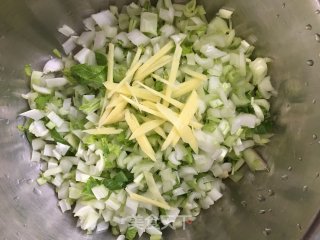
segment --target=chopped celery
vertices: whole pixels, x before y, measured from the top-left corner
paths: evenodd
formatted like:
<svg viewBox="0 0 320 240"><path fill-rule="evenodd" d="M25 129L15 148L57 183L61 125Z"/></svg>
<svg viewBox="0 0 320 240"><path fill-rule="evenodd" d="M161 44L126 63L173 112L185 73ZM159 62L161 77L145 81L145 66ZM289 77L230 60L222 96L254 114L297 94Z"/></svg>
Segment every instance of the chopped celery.
<svg viewBox="0 0 320 240"><path fill-rule="evenodd" d="M57 56L49 60L41 71L32 71L30 64L25 66L25 72L31 82L31 92L21 96L28 101L31 110L20 114L28 119L25 125L17 128L25 132L32 144L31 161L41 162L41 174L37 181L39 185L47 183L53 184L56 189L60 207L63 212L71 209L73 203L75 216L79 218L79 226L89 233L102 231L111 226L111 232L122 240L127 239L132 240L146 232L154 240L162 239L161 228L171 225L176 228L183 226L183 221L195 219L201 208L207 209L222 197L223 179L229 178L236 182L241 180L246 170L245 164L253 171L268 170L265 162L252 148L269 142L274 124L270 112L269 98L276 94L268 74L269 59L252 55L254 47L237 35L231 21L233 11L221 8L216 17L207 22L205 8L193 0L185 4L172 4L172 0L159 0L156 7L151 6L151 0L140 0L121 9L115 6L92 15L84 20L85 31L76 35L75 31L65 24L58 30L69 38L62 46L69 57L65 57L56 49L52 52ZM156 218L150 222L140 222L152 216ZM128 216L133 219L128 222Z"/></svg>
<svg viewBox="0 0 320 240"><path fill-rule="evenodd" d="M154 13L144 12L142 13L141 14L140 27L140 31L143 32L148 33L153 35L157 35L158 17L158 15Z"/></svg>

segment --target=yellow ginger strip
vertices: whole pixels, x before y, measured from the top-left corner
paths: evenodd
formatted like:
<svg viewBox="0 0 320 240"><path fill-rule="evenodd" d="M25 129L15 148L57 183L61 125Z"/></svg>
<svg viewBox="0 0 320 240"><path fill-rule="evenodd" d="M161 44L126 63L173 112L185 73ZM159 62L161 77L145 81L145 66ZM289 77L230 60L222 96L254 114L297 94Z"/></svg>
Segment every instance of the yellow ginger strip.
<svg viewBox="0 0 320 240"><path fill-rule="evenodd" d="M114 44L110 43L109 42L109 47L107 59L108 63L107 62L108 70L106 83L112 83L113 81L113 77L114 59ZM107 102L107 93L106 91L105 95L102 108L100 117L102 116L105 110L105 109Z"/></svg>
<svg viewBox="0 0 320 240"><path fill-rule="evenodd" d="M109 44L109 50L107 58L108 63L106 64L108 64L107 81L108 82L113 82L113 77L114 61L114 44L110 43Z"/></svg>
<svg viewBox="0 0 320 240"><path fill-rule="evenodd" d="M166 134L162 128L160 127L156 127L154 130L155 132L163 138L166 139ZM145 122L150 121L151 121L154 119L151 119L147 117L142 117L142 118ZM157 120L158 119L156 119L153 120Z"/></svg>
<svg viewBox="0 0 320 240"><path fill-rule="evenodd" d="M190 122L190 126L194 128L195 129L201 129L203 126L204 125L200 123L195 120L193 120Z"/></svg>
<svg viewBox="0 0 320 240"><path fill-rule="evenodd" d="M184 129L183 123L186 127L191 122L198 108L198 97L195 91L193 91L187 101L185 107L181 112L179 118L182 122L181 126L180 124L179 127L179 128ZM179 139L177 137L173 139L172 144L174 146L178 143ZM197 152L196 150L195 152Z"/></svg>
<svg viewBox="0 0 320 240"><path fill-rule="evenodd" d="M102 127L103 128L92 129L84 130L83 132L93 135L112 135L121 133L124 130L122 129L117 129L112 127L108 128Z"/></svg>
<svg viewBox="0 0 320 240"><path fill-rule="evenodd" d="M153 198L157 200L162 203L169 205L162 196L151 173L146 171L144 171L144 174L147 185L150 193L152 194Z"/></svg>
<svg viewBox="0 0 320 240"><path fill-rule="evenodd" d="M137 51L133 60L130 66L130 68L131 68L137 64L141 56L142 52L142 48L140 47L138 47Z"/></svg>
<svg viewBox="0 0 320 240"><path fill-rule="evenodd" d="M197 94L196 91L193 91L187 100L185 104L185 106L182 110L179 116L179 119L182 124L178 127L180 128L184 128L182 127L189 125L190 122L194 116L198 108L198 101L199 99Z"/></svg>
<svg viewBox="0 0 320 240"><path fill-rule="evenodd" d="M161 127L158 127L153 130L160 136L165 139L166 139L167 136L166 135L164 131Z"/></svg>
<svg viewBox="0 0 320 240"><path fill-rule="evenodd" d="M179 139L181 137L184 142L188 143L195 152L197 151L197 142L192 131L190 127L186 126L182 129L178 129L179 123L180 123L179 118L175 117L174 112L170 109L161 104L156 105L162 113L166 116L168 117L168 119L174 126L170 132L167 138L163 144L161 149L162 151L166 149L178 135Z"/></svg>
<svg viewBox="0 0 320 240"><path fill-rule="evenodd" d="M148 69L155 63L163 56L167 54L174 46L174 43L171 41L168 43L163 47L154 55L150 58L141 66L137 72L137 75L140 75ZM134 78L134 80L140 81L143 79L138 79Z"/></svg>
<svg viewBox="0 0 320 240"><path fill-rule="evenodd" d="M151 101L156 102L160 100L160 97L156 96L148 91L144 89L132 86L130 86L130 90L129 91L128 86L125 85L123 86L116 91L119 93L128 96L132 97L132 93L138 98ZM106 86L108 90L109 89L112 89L116 87L117 85L118 84L114 84L110 85L110 84Z"/></svg>
<svg viewBox="0 0 320 240"><path fill-rule="evenodd" d="M141 65L143 63L139 62L138 63L128 70L124 79L112 90L111 91L108 95L108 99L109 98L120 88L126 83L130 83L132 79L134 74Z"/></svg>
<svg viewBox="0 0 320 240"><path fill-rule="evenodd" d="M184 106L185 105L180 102L174 99L159 92L139 82L137 83L155 95L158 96L171 104L176 107L182 109Z"/></svg>
<svg viewBox="0 0 320 240"><path fill-rule="evenodd" d="M136 103L140 103L139 102L136 95L132 90L130 85L127 83L125 83L125 87L127 88L131 95L134 99ZM141 111L140 108L139 110Z"/></svg>
<svg viewBox="0 0 320 240"><path fill-rule="evenodd" d="M174 98L178 98L188 93L193 91L193 90L197 89L201 86L203 82L200 80L195 78L190 80L189 80L178 85L177 86L175 90L174 88L172 95Z"/></svg>
<svg viewBox="0 0 320 240"><path fill-rule="evenodd" d="M179 135L175 135L175 136L172 140L171 144L174 148L180 139ZM175 132L177 132L176 129L175 130L174 128Z"/></svg>
<svg viewBox="0 0 320 240"><path fill-rule="evenodd" d="M190 69L190 68L185 67L181 69L181 71L191 76L200 80L204 81L208 79L206 75L199 73Z"/></svg>
<svg viewBox="0 0 320 240"><path fill-rule="evenodd" d="M164 55L166 56L161 57L157 62L152 65L147 69L144 72L140 73L136 72L138 73L135 75L135 81L141 81L154 72L166 65L172 61L172 57L168 55Z"/></svg>
<svg viewBox="0 0 320 240"><path fill-rule="evenodd" d="M139 63L139 59L140 59L142 53L142 49L139 47L137 50L137 51L129 69L126 74L125 78L118 84L117 83L116 87L112 88L110 93L108 95L109 99L117 90L117 89L121 88L125 82L129 82L131 81L133 76L136 71L142 64L143 63Z"/></svg>
<svg viewBox="0 0 320 240"><path fill-rule="evenodd" d="M163 78L158 75L154 74L151 75L151 76L158 81L163 83L172 88L174 89L177 87L173 84L170 84L167 80Z"/></svg>
<svg viewBox="0 0 320 240"><path fill-rule="evenodd" d="M196 121L196 119L192 119L189 125L193 128L196 129L201 129L203 126L204 125ZM159 117L163 119L167 120L167 117L160 112L157 112L161 115L157 117ZM178 118L179 115L175 112L172 111L172 112L174 115L174 116ZM157 110L157 106L155 103L154 105Z"/></svg>
<svg viewBox="0 0 320 240"><path fill-rule="evenodd" d="M167 118L164 114L159 112L139 103L137 103L131 99L123 95L120 95L121 97L133 106L140 110L155 116L163 119L167 119ZM203 125L193 120L190 123L190 125L196 129L198 129L202 128ZM173 115L177 118L178 118L178 114L174 112L172 112Z"/></svg>
<svg viewBox="0 0 320 240"><path fill-rule="evenodd" d="M171 207L167 204L151 199L141 195L135 193L129 192L129 194L130 198L136 201L144 203L153 205L167 210L171 209Z"/></svg>
<svg viewBox="0 0 320 240"><path fill-rule="evenodd" d="M141 102L141 104L153 110L157 111L156 104L154 102L148 101L145 101Z"/></svg>
<svg viewBox="0 0 320 240"><path fill-rule="evenodd" d="M123 95L121 95L121 97L133 106L134 106L142 111L143 111L158 117L163 118L163 115L158 112L147 107L139 103L137 103L131 99Z"/></svg>
<svg viewBox="0 0 320 240"><path fill-rule="evenodd" d="M195 152L199 151L198 150L198 145L196 140L191 129L188 126L194 115L198 107L198 97L195 91L193 91L186 103L178 118L173 114L174 112L170 109L160 104L156 104L160 112L162 112L175 127L176 130L181 137L184 142L188 143ZM164 149L170 144L171 144L173 139L174 139L177 134L173 128L169 134L169 135L162 147L162 149Z"/></svg>
<svg viewBox="0 0 320 240"><path fill-rule="evenodd" d="M179 44L178 46L177 44L173 57L172 65L170 71L169 78L168 80L169 84L173 84L175 82L179 68L182 51L182 49ZM167 97L171 97L172 92L172 88L168 86L167 85L165 94ZM166 106L170 105L169 104L169 102L165 101L164 104Z"/></svg>
<svg viewBox="0 0 320 240"><path fill-rule="evenodd" d="M102 125L110 124L115 123L122 120L124 116L124 109L126 108L127 104L127 102L125 101L120 101L116 106L110 113L107 117L102 123Z"/></svg>
<svg viewBox="0 0 320 240"><path fill-rule="evenodd" d="M151 158L151 160L156 161L155 154L155 153L150 143L145 135L142 135L136 138L136 139L141 149L147 156ZM131 131L132 132L133 132L140 127L139 123L135 116L129 112L129 110L128 109L125 113L125 119Z"/></svg>
<svg viewBox="0 0 320 240"><path fill-rule="evenodd" d="M131 136L130 139L131 140L138 137L142 135L144 135L158 127L164 123L164 120L152 120L147 122L146 122L141 125L140 126L140 127L135 130Z"/></svg>
<svg viewBox="0 0 320 240"><path fill-rule="evenodd" d="M113 96L110 101L105 108L105 111L104 112L100 118L98 126L101 127L103 122L108 116L112 110L119 102L120 101L122 100L120 96L117 94L118 95L113 95Z"/></svg>

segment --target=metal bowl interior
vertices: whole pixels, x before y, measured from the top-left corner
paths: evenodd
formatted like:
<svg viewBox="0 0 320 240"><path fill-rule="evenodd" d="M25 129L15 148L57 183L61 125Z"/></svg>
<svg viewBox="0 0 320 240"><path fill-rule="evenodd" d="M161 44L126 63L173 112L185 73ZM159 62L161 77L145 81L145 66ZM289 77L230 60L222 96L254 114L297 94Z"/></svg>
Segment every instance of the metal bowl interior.
<svg viewBox="0 0 320 240"><path fill-rule="evenodd" d="M300 239L305 235L318 211L320 198L319 179L320 168L319 161L320 151L318 135L320 131L318 120L320 116L319 81L318 76L320 46L315 37L320 27L320 18L318 1L312 0L269 1L257 0L223 0L207 1L203 0L209 19L214 15L219 7L226 6L235 9L234 23L238 34L256 45L256 56L269 56L272 60L270 71L273 83L279 92L278 97L273 99L273 112L277 123L271 144L261 150L261 154L268 162L271 172L255 174L248 173L240 183L226 182L225 197L209 210L203 211L194 223L178 231L166 230L165 239L214 239L218 240L239 239L264 239L266 234L271 239ZM28 142L16 128L23 121L16 116L27 108L26 102L19 95L28 91L28 83L23 73L23 66L27 63L40 68L49 57L53 48L60 48L63 37L57 33L56 29L65 23L81 32L83 18L111 4L121 5L131 2L123 0L116 1L94 0L81 1L73 0L1 0L0 5L0 163L0 239L22 239L28 240L41 239L72 239L85 240L114 239L108 232L88 236L83 232L76 228L76 223L71 214L62 214L58 208L54 190L49 186L38 187L35 181L39 172L39 166L30 163L30 148ZM308 232L306 239L320 239L316 226Z"/></svg>

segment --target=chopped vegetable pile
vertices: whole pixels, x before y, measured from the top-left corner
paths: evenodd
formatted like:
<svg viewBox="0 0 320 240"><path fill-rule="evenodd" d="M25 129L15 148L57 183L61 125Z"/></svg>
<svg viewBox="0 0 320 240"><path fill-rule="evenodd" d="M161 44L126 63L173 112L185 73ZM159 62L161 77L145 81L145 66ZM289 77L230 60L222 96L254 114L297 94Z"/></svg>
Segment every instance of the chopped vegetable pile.
<svg viewBox="0 0 320 240"><path fill-rule="evenodd" d="M42 71L33 71L28 64L24 70L31 80L31 92L22 96L29 101L30 110L21 114L29 119L21 129L26 131L32 144L32 161L41 162L42 173L37 182L42 185L48 182L56 187L60 207L63 212L73 209L74 216L79 218L78 225L89 233L111 229L113 234L120 235L119 239L132 239L146 232L152 240L161 239L163 229L168 226L178 228L195 219L201 208L207 209L222 197L223 179L230 178L237 182L242 178L245 164L253 171L267 170L267 165L252 148L269 142L272 123L269 111L270 105L268 99L276 93L271 84L267 71L268 58L252 58L254 47L237 36L231 22L232 11L222 8L214 19L207 22L205 9L192 0L185 5L172 4L170 0L159 0L155 8L148 0L140 0L139 4L133 3L120 9L115 6L92 15L84 20L85 31L78 35L73 29L66 25L59 28L59 32L69 38L62 45L65 55L55 49L53 58L46 63Z"/></svg>

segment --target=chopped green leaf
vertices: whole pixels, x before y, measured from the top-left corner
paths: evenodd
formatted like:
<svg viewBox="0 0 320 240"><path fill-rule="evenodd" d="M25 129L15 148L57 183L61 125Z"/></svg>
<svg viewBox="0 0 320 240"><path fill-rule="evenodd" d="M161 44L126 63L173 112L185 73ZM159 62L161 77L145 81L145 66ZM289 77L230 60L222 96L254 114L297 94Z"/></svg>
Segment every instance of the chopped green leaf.
<svg viewBox="0 0 320 240"><path fill-rule="evenodd" d="M108 156L104 156L105 162L105 169L112 169L116 167L116 162L114 158L108 158Z"/></svg>
<svg viewBox="0 0 320 240"><path fill-rule="evenodd" d="M95 56L97 64L97 65L102 66L106 66L107 64L107 60L106 55L100 52L95 52Z"/></svg>
<svg viewBox="0 0 320 240"><path fill-rule="evenodd" d="M57 49L54 49L53 52L54 55L59 58L62 58L61 52Z"/></svg>
<svg viewBox="0 0 320 240"><path fill-rule="evenodd" d="M23 132L27 131L28 134L28 131L27 130L29 129L30 125L33 121L32 119L28 118L23 125L18 125L17 127L19 131Z"/></svg>
<svg viewBox="0 0 320 240"><path fill-rule="evenodd" d="M85 183L82 194L85 199L88 200L92 198L94 198L93 191L92 193L92 188L93 188L101 184L102 183L98 180L92 177L90 177L86 183Z"/></svg>
<svg viewBox="0 0 320 240"><path fill-rule="evenodd" d="M114 71L113 76L114 74L114 82L118 83L123 80L123 79L125 76L127 71L127 67L124 65L119 64L115 64L114 66L114 70L112 71Z"/></svg>
<svg viewBox="0 0 320 240"><path fill-rule="evenodd" d="M129 27L128 32L130 32L134 29L137 28L138 24L138 22L137 18L131 17L129 21Z"/></svg>
<svg viewBox="0 0 320 240"><path fill-rule="evenodd" d="M196 181L196 179L194 179L192 180L186 181L187 185L196 190L197 191L201 191L201 190Z"/></svg>
<svg viewBox="0 0 320 240"><path fill-rule="evenodd" d="M40 95L33 101L35 101L37 109L42 110L44 110L46 106L46 104L50 102L53 97L52 95Z"/></svg>
<svg viewBox="0 0 320 240"><path fill-rule="evenodd" d="M262 123L253 129L254 133L258 134L262 134L271 133L273 128L274 124L273 120L270 118L266 118Z"/></svg>
<svg viewBox="0 0 320 240"><path fill-rule="evenodd" d="M100 177L105 178L110 178L110 172L108 169L103 171L102 172L101 174Z"/></svg>
<svg viewBox="0 0 320 240"><path fill-rule="evenodd" d="M132 147L135 143L127 138L126 133L126 131L122 131L121 133L116 136L113 140L113 143L119 145L119 146L128 147Z"/></svg>
<svg viewBox="0 0 320 240"><path fill-rule="evenodd" d="M117 226L112 226L111 231L114 236L116 236L120 234L120 232Z"/></svg>
<svg viewBox="0 0 320 240"><path fill-rule="evenodd" d="M84 113L89 114L96 111L100 108L100 99L96 98L93 99L82 104L79 108L79 110L83 111Z"/></svg>
<svg viewBox="0 0 320 240"><path fill-rule="evenodd" d="M67 68L66 67L63 71L64 78L65 76L66 78L70 83L75 84L77 83L77 80L72 76L71 69Z"/></svg>
<svg viewBox="0 0 320 240"><path fill-rule="evenodd" d="M71 67L70 71L72 76L79 84L92 87L97 89L98 88L103 87L103 83L105 82L107 73L107 70L105 66L95 66L84 64L78 64L80 65L75 65Z"/></svg>
<svg viewBox="0 0 320 240"><path fill-rule="evenodd" d="M123 170L122 170L116 174L112 179L107 179L103 180L103 183L108 189L113 190L119 190L125 188L125 186L133 180L133 174L130 173L130 172Z"/></svg>
<svg viewBox="0 0 320 240"><path fill-rule="evenodd" d="M109 144L107 145L108 149L108 150L110 154L119 155L121 151L121 147L119 145L113 144Z"/></svg>
<svg viewBox="0 0 320 240"><path fill-rule="evenodd" d="M182 55L186 55L192 53L193 53L192 43L189 43L185 41L181 44L182 50Z"/></svg>
<svg viewBox="0 0 320 240"><path fill-rule="evenodd" d="M114 155L118 156L120 154L121 150L121 149L120 145L116 144L110 143L107 137L102 137L98 140L97 144L102 151L107 155Z"/></svg>
<svg viewBox="0 0 320 240"><path fill-rule="evenodd" d="M129 227L127 230L125 237L126 235L126 239L131 240L132 240L136 237L137 233L137 229L133 227Z"/></svg>
<svg viewBox="0 0 320 240"><path fill-rule="evenodd" d="M254 110L251 105L247 105L245 106L237 107L236 110L238 113L250 113L254 114Z"/></svg>
<svg viewBox="0 0 320 240"><path fill-rule="evenodd" d="M239 47L241 43L242 39L237 37L236 36L233 40L233 41L229 47L231 49L235 49Z"/></svg>
<svg viewBox="0 0 320 240"><path fill-rule="evenodd" d="M26 130L28 129L24 129L26 128L22 125L18 125L17 128L19 131L24 132Z"/></svg>
<svg viewBox="0 0 320 240"><path fill-rule="evenodd" d="M24 66L24 70L27 77L31 77L32 73L32 69L30 64L28 64Z"/></svg>
<svg viewBox="0 0 320 240"><path fill-rule="evenodd" d="M187 165L192 165L194 163L194 159L192 153L192 151L190 147L188 147L187 150L187 155L185 157L185 161L189 164Z"/></svg>
<svg viewBox="0 0 320 240"><path fill-rule="evenodd" d="M75 119L71 121L70 122L70 129L73 130L83 130L84 128L84 124L85 126L86 120L84 119Z"/></svg>
<svg viewBox="0 0 320 240"><path fill-rule="evenodd" d="M164 84L162 82L156 81L155 86L154 84L154 89L159 92L163 91L164 87Z"/></svg>
<svg viewBox="0 0 320 240"><path fill-rule="evenodd" d="M55 140L54 141L67 145L69 145L69 143L60 135L54 127L53 129L49 130L50 132L51 137Z"/></svg>
<svg viewBox="0 0 320 240"><path fill-rule="evenodd" d="M207 121L209 122L205 124L202 129L203 129L203 131L209 132L213 132L217 127L217 123L213 121Z"/></svg>
<svg viewBox="0 0 320 240"><path fill-rule="evenodd" d="M167 164L167 166L173 169L177 170L178 166L173 164L172 162L168 161Z"/></svg>
<svg viewBox="0 0 320 240"><path fill-rule="evenodd" d="M93 135L89 135L85 136L82 140L82 142L88 145L93 144L95 144L97 140L97 136ZM99 145L98 147L100 147Z"/></svg>

